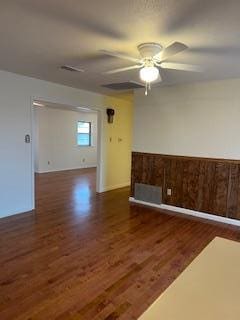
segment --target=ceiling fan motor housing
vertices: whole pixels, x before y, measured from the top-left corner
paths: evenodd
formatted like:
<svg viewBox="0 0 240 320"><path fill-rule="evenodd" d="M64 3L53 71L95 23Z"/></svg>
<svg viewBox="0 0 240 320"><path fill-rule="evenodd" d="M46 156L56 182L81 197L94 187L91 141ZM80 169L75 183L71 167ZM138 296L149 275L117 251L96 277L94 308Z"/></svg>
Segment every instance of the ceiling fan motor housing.
<svg viewBox="0 0 240 320"><path fill-rule="evenodd" d="M145 43L138 45L138 49L140 54L142 58L146 58L153 57L159 53L160 53L163 47L160 44L156 43Z"/></svg>

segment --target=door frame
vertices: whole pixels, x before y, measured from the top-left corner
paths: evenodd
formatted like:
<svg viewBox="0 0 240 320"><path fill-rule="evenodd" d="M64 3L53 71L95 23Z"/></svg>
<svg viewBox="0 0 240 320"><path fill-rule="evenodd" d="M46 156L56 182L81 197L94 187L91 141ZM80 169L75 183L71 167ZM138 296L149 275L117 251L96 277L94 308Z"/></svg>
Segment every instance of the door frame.
<svg viewBox="0 0 240 320"><path fill-rule="evenodd" d="M87 108L92 110L93 112L97 112L97 163L96 186L96 193L100 193L104 191L104 169L103 142L103 138L104 116L105 108L92 106L87 105ZM34 127L34 108L33 101L40 101L58 104L60 105L69 106L69 108L80 108L78 107L86 108L86 106L80 105L74 105L71 103L66 103L66 101L59 101L54 99L32 96L30 100L31 127L30 129L31 131L31 178L32 176L31 183L31 188L32 210L36 209L35 208L35 178L34 161L35 157L34 152L35 134Z"/></svg>

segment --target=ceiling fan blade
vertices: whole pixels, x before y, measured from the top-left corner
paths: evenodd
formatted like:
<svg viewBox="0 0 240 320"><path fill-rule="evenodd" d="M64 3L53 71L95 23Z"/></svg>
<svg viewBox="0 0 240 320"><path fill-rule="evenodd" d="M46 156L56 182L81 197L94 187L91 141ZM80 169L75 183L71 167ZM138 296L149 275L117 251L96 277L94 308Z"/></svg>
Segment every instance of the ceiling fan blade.
<svg viewBox="0 0 240 320"><path fill-rule="evenodd" d="M194 65L184 64L167 62L163 62L162 64L161 62L161 68L165 69L169 69L180 70L187 71L198 72L202 72L203 70L200 66Z"/></svg>
<svg viewBox="0 0 240 320"><path fill-rule="evenodd" d="M185 44L178 42L174 42L169 46L164 49L158 54L153 58L155 58L160 61L166 60L167 59L172 56L177 54L187 49L188 48Z"/></svg>
<svg viewBox="0 0 240 320"><path fill-rule="evenodd" d="M132 57L127 55L116 52L105 50L100 50L101 53L111 56L118 58L123 59L137 63L141 63L141 60L137 58Z"/></svg>
<svg viewBox="0 0 240 320"><path fill-rule="evenodd" d="M134 66L125 67L112 70L104 72L104 74L113 74L125 71L136 69L139 69L143 66L141 65L132 65Z"/></svg>

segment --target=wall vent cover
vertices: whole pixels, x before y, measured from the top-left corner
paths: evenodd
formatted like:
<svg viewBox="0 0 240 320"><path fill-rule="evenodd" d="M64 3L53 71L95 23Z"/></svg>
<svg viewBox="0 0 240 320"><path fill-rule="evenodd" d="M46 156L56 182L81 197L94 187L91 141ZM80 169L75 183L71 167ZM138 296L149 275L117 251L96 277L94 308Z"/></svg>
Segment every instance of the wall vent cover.
<svg viewBox="0 0 240 320"><path fill-rule="evenodd" d="M157 204L161 204L162 202L162 187L150 185L139 183L135 183L134 199L139 200L146 202Z"/></svg>
<svg viewBox="0 0 240 320"><path fill-rule="evenodd" d="M144 88L144 85L138 84L140 83L132 82L128 81L130 82L125 82L117 83L105 84L101 86L103 87L115 90L127 90L140 88Z"/></svg>

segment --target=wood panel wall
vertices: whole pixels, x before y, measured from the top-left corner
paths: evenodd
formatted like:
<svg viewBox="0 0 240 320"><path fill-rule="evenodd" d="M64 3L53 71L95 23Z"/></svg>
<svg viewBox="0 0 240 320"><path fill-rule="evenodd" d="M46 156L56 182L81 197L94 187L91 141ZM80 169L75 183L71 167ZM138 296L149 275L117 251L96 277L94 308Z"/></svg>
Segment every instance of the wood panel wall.
<svg viewBox="0 0 240 320"><path fill-rule="evenodd" d="M209 158L186 157L155 154L132 152L132 159L131 194L134 197L134 185L136 182L159 186L163 187L163 203L166 204L213 214L236 219L240 219L240 161L236 160L215 159ZM167 192L168 188L172 189L172 195L168 197Z"/></svg>

